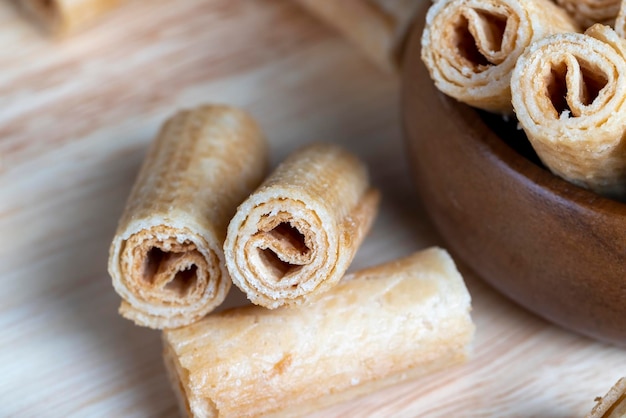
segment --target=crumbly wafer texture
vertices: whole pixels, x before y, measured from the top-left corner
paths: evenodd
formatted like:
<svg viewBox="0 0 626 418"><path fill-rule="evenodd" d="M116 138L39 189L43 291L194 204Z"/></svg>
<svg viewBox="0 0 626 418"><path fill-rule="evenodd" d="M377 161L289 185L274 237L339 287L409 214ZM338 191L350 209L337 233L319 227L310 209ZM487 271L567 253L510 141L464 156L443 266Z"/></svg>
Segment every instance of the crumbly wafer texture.
<svg viewBox="0 0 626 418"><path fill-rule="evenodd" d="M336 284L346 271L377 213L379 193L370 187L366 166L353 155L336 145L318 143L300 149L286 159L251 196L241 204L229 225L224 248L227 267L233 281L253 303L272 309L285 304L298 304L327 290Z"/></svg>
<svg viewBox="0 0 626 418"><path fill-rule="evenodd" d="M195 324L180 329L163 331L165 361L174 389L178 394L182 410L195 417L260 416L296 416L378 390L383 387L463 362L467 359L474 329L470 314L471 300L462 278L449 255L443 249L431 248L404 258L346 276L338 285L310 304L269 310L256 306L243 307L210 315Z"/></svg>
<svg viewBox="0 0 626 418"><path fill-rule="evenodd" d="M587 28L596 23L600 23L608 25L612 25L618 13L620 5L620 0L555 0L557 4L566 10L583 28Z"/></svg>
<svg viewBox="0 0 626 418"><path fill-rule="evenodd" d="M532 45L520 58L513 73L511 84L513 105L519 122L541 160L555 174L575 184L606 196L623 199L626 195L626 43L610 27L598 24L588 29L584 34L558 34L541 40Z"/></svg>
<svg viewBox="0 0 626 418"><path fill-rule="evenodd" d="M596 405L586 417L587 418L621 418L626 417L626 377L622 377L609 391L605 396L596 399Z"/></svg>
<svg viewBox="0 0 626 418"><path fill-rule="evenodd" d="M119 5L122 0L18 0L22 7L42 26L48 31L58 35L64 35L84 27L102 15Z"/></svg>
<svg viewBox="0 0 626 418"><path fill-rule="evenodd" d="M260 184L266 172L268 157L267 144L254 120L242 110L224 106L202 106L194 109L179 112L165 123L150 149L129 197L110 248L109 269L115 290L122 298L120 313L137 324L154 328L178 327L198 320L219 305L232 285L225 266L222 248L228 223L238 206L255 187Z"/></svg>
<svg viewBox="0 0 626 418"><path fill-rule="evenodd" d="M421 41L422 46L421 57L437 88L447 95L472 106L492 112L506 114L512 113L510 85L510 77L518 58L532 42L554 33L578 31L577 25L567 13L549 0L439 0L430 7Z"/></svg>
<svg viewBox="0 0 626 418"><path fill-rule="evenodd" d="M301 5L314 15L338 30L348 39L356 45L372 60L382 68L391 72L397 71L401 64L401 54L409 27L419 3L413 0L344 0L340 1L332 0L297 0Z"/></svg>

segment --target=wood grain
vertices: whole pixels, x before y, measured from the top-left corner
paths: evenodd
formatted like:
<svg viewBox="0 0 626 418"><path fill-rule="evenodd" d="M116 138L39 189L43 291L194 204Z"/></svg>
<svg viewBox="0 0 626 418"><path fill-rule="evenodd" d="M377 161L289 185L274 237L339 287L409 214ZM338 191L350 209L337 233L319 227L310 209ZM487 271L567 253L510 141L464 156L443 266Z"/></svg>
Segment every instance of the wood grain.
<svg viewBox="0 0 626 418"><path fill-rule="evenodd" d="M174 416L178 410L162 364L159 332L139 328L117 316L117 299L106 271L107 250L147 146L163 120L177 109L207 102L225 102L245 108L256 117L270 140L273 165L297 147L315 140L335 141L362 157L369 165L374 184L383 190L381 213L353 262L353 270L402 256L441 241L426 218L410 182L399 126L397 78L383 74L343 39L289 2L229 0L130 1L84 32L60 42L45 38L8 3L0 3L0 264L0 416ZM625 371L626 352L564 331L522 311L466 271L465 277L473 299L477 334L473 358L467 365L395 387L314 415L320 417L354 416L559 417L583 416ZM233 293L230 303L241 303L241 296Z"/></svg>

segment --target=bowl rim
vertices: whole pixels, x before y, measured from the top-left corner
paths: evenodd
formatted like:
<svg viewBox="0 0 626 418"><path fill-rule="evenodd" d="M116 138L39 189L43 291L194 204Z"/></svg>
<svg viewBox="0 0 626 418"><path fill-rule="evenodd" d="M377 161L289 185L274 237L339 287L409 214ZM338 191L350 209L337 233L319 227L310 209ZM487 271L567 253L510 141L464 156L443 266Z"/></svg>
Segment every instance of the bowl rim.
<svg viewBox="0 0 626 418"><path fill-rule="evenodd" d="M462 116L453 118L455 124L461 124L467 133L466 137L471 140L505 170L509 174L518 178L526 186L535 188L535 192L541 193L585 209L603 213L608 216L621 216L626 217L626 203L606 197L567 181L554 174L547 168L539 166L513 148L480 117L478 110L447 96L443 93L437 90L437 94L440 100L444 101L443 106L453 108L455 115Z"/></svg>

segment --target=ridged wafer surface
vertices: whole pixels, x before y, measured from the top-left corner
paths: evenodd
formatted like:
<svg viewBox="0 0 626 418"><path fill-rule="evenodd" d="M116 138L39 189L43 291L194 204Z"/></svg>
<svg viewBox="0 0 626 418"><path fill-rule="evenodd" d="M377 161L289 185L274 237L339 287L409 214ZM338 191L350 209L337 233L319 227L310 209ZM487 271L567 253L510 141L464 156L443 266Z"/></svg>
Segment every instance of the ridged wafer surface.
<svg viewBox="0 0 626 418"><path fill-rule="evenodd" d="M534 43L519 60L513 75L511 85L513 94L512 101L520 124L540 158L551 171L569 181L607 196L623 198L626 194L626 44L611 28L598 24L589 28L585 34L558 34Z"/></svg>
<svg viewBox="0 0 626 418"><path fill-rule="evenodd" d="M622 418L626 416L626 376L617 381L615 385L609 390L605 396L596 399L597 403L593 410L585 418Z"/></svg>
<svg viewBox="0 0 626 418"><path fill-rule="evenodd" d="M222 247L228 223L240 202L261 182L267 166L267 145L253 119L242 111L224 106L204 106L192 110L180 112L168 121L151 147L133 188L110 249L109 268L115 289L123 298L119 313L139 324L155 328L175 327L187 324L199 319L222 302L231 284L224 262Z"/></svg>
<svg viewBox="0 0 626 418"><path fill-rule="evenodd" d="M254 305L210 315L192 326L163 332L165 362L184 409L198 417L257 416L300 416L306 412L377 390L385 386L465 361L475 328L470 317L470 296L452 260L444 250L434 248L351 275L311 304L268 310Z"/></svg>
<svg viewBox="0 0 626 418"><path fill-rule="evenodd" d="M328 144L314 144L298 151L285 160L270 176L238 209L228 228L228 233L224 247L227 266L234 283L244 292L253 303L272 308L285 304L297 304L330 288L343 276L377 213L378 193L370 188L366 167L356 157L337 146Z"/></svg>
<svg viewBox="0 0 626 418"><path fill-rule="evenodd" d="M422 58L437 88L447 95L475 107L497 113L512 113L510 86L510 77L517 59L532 42L554 33L577 31L577 26L571 17L549 0L441 0L433 4L427 13L426 24L422 38Z"/></svg>

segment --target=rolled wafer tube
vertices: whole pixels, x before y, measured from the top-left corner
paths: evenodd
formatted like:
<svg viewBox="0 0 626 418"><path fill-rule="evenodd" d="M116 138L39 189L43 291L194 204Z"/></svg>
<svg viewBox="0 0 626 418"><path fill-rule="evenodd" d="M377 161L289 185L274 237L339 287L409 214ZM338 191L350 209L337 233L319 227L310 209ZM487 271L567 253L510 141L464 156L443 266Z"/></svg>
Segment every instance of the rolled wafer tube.
<svg viewBox="0 0 626 418"><path fill-rule="evenodd" d="M36 19L46 30L59 35L67 34L85 26L107 12L116 7L123 0L17 0L25 10L28 13Z"/></svg>
<svg viewBox="0 0 626 418"><path fill-rule="evenodd" d="M273 309L284 304L297 304L334 286L347 269L370 226L377 212L379 192L369 187L367 168L355 157L337 146L328 144L314 144L298 151L285 160L251 196L241 204L229 225L224 248L227 267L233 281L253 303Z"/></svg>
<svg viewBox="0 0 626 418"><path fill-rule="evenodd" d="M313 14L335 28L356 45L372 60L385 70L395 71L400 67L402 51L407 32L416 10L419 5L419 1L411 0L297 0L300 4Z"/></svg>
<svg viewBox="0 0 626 418"><path fill-rule="evenodd" d="M620 5L620 0L556 0L556 3L566 10L583 28L587 28L596 23L600 23L608 25L612 25L618 13Z"/></svg>
<svg viewBox="0 0 626 418"><path fill-rule="evenodd" d="M470 314L471 300L462 278L449 255L443 249L431 248L404 258L346 276L338 285L310 304L269 310L256 306L245 307L210 315L195 324L163 333L164 357L173 388L177 392L182 409L189 415L197 417L260 416L297 416L453 365L461 363L467 359L474 329Z"/></svg>
<svg viewBox="0 0 626 418"><path fill-rule="evenodd" d="M510 86L510 76L518 58L529 44L545 36L559 32L573 32L577 30L576 24L568 14L549 0L440 0L432 5L427 14L425 28L422 37L422 58L437 88L447 95L475 107L496 113L508 114L512 112Z"/></svg>
<svg viewBox="0 0 626 418"><path fill-rule="evenodd" d="M520 124L541 160L555 174L573 183L610 197L621 198L626 196L626 47L624 41L608 26L597 24L588 29L585 34L559 34L543 39L532 45L518 61L511 80L512 101Z"/></svg>
<svg viewBox="0 0 626 418"><path fill-rule="evenodd" d="M605 396L596 399L597 403L590 413L585 418L622 418L626 417L626 377L623 377L613 386Z"/></svg>
<svg viewBox="0 0 626 418"><path fill-rule="evenodd" d="M180 112L167 121L150 149L134 185L110 248L109 269L115 290L122 298L120 314L140 325L155 328L179 327L198 320L222 302L231 286L231 281L226 270L222 248L227 226L238 205L262 181L267 165L267 145L256 124L249 115L240 110L223 106L202 106L194 109Z"/></svg>

